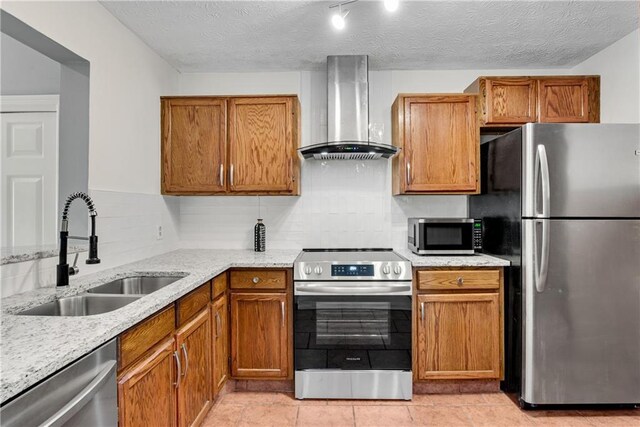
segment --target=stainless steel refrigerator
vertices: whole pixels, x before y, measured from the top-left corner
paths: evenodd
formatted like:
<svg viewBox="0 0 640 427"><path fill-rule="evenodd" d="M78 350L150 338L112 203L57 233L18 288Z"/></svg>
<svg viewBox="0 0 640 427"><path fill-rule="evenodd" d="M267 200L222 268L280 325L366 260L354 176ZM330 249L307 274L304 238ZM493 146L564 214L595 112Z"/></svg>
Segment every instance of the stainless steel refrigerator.
<svg viewBox="0 0 640 427"><path fill-rule="evenodd" d="M484 235L483 251L511 259L512 265L507 280L505 328L506 334L506 376L503 388L520 391L522 405L569 404L640 404L640 124L528 124L481 145L481 194L469 198L470 217L483 219Z"/></svg>

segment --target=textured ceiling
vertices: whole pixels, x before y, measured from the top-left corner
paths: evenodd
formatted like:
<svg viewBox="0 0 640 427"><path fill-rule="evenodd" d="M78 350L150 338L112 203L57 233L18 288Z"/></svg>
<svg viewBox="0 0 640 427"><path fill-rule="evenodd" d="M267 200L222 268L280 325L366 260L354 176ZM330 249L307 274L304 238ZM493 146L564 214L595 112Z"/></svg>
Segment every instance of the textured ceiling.
<svg viewBox="0 0 640 427"><path fill-rule="evenodd" d="M388 14L380 1L362 1L346 6L350 11L345 30L337 31L329 23L330 11L327 6L335 2L312 1L101 1L108 10L178 70L185 72L311 70L324 68L327 54L369 54L371 69L430 69L537 68L574 66L638 27L639 1L401 1L397 12Z"/></svg>

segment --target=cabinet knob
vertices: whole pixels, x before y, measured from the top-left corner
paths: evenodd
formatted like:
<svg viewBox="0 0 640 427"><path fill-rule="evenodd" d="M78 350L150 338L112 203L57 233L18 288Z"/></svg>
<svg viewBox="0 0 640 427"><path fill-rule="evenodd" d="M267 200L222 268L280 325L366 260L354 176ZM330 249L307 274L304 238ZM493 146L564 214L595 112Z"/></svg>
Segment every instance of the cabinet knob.
<svg viewBox="0 0 640 427"><path fill-rule="evenodd" d="M253 277L253 279L252 280L254 284L257 284L260 280L260 278L258 277Z"/></svg>
<svg viewBox="0 0 640 427"><path fill-rule="evenodd" d="M464 280L463 277L458 277L457 279L457 283L460 287L461 286L464 284Z"/></svg>

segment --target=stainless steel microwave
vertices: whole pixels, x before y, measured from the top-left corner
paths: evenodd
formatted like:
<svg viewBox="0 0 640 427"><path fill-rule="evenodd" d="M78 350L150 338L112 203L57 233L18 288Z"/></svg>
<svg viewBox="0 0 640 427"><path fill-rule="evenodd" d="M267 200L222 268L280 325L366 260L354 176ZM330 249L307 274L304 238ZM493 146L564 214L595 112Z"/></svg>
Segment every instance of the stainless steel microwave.
<svg viewBox="0 0 640 427"><path fill-rule="evenodd" d="M482 221L465 218L408 218L408 246L411 251L419 255L471 255L482 249Z"/></svg>

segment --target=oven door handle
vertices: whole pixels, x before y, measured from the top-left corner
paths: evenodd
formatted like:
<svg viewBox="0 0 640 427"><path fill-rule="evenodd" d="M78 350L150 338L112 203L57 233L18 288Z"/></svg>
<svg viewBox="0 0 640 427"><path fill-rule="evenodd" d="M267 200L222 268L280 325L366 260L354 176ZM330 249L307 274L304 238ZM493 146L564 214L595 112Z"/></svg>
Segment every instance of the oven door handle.
<svg viewBox="0 0 640 427"><path fill-rule="evenodd" d="M358 283L358 287L348 283L342 285L337 283L325 284L327 283L312 283L296 284L294 292L297 295L387 295L391 294L396 295L411 295L412 291L411 282L407 283L386 283L366 285Z"/></svg>

